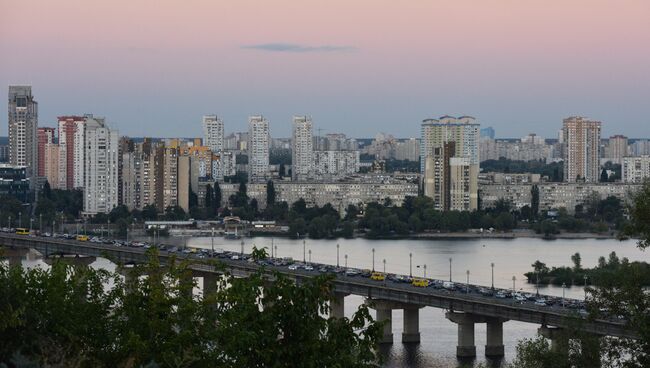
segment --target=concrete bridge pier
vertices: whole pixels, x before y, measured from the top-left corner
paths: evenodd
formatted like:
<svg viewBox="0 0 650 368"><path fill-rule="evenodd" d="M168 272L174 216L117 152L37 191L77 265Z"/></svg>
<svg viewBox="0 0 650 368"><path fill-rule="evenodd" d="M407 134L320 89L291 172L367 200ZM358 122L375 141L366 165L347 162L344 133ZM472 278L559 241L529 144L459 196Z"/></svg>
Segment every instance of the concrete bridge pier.
<svg viewBox="0 0 650 368"><path fill-rule="evenodd" d="M458 332L457 355L458 358L476 358L475 333L474 323L478 322L476 316L466 313L459 313L451 311L446 313L446 318L458 325Z"/></svg>
<svg viewBox="0 0 650 368"><path fill-rule="evenodd" d="M220 275L215 273L195 271L193 273L193 277L202 277L202 283L198 284L201 288L203 296L205 297L205 295L216 292L217 288L217 282Z"/></svg>
<svg viewBox="0 0 650 368"><path fill-rule="evenodd" d="M490 358L501 358L504 356L503 333L503 324L506 320L499 318L486 318L487 330L487 335L485 349L485 355Z"/></svg>
<svg viewBox="0 0 650 368"><path fill-rule="evenodd" d="M9 248L5 247L0 250L0 254L2 258L6 258L8 262L9 268L16 267L22 267L22 261L26 256L29 252L29 250L24 248Z"/></svg>
<svg viewBox="0 0 650 368"><path fill-rule="evenodd" d="M344 307L345 305L344 300L347 295L346 293L334 292L331 299L329 304L330 306L330 316L334 318L344 318Z"/></svg>
<svg viewBox="0 0 650 368"><path fill-rule="evenodd" d="M403 310L403 324L402 343L420 343L419 320L419 314L420 306L406 306Z"/></svg>
<svg viewBox="0 0 650 368"><path fill-rule="evenodd" d="M379 342L383 344L393 344L392 321L392 309L386 305L382 306L378 306L374 309L376 309L376 321L384 323L383 330L383 335Z"/></svg>
<svg viewBox="0 0 650 368"><path fill-rule="evenodd" d="M561 328L553 327L543 326L538 329L538 334L542 336L551 341L551 350L555 352L559 352L564 351L568 349L568 339Z"/></svg>

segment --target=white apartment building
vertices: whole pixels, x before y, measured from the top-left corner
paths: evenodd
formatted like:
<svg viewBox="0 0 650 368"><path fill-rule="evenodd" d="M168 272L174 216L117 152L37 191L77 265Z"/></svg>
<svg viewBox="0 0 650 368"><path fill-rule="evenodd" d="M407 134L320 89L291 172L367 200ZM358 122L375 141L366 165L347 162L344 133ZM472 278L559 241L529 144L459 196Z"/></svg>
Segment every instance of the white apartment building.
<svg viewBox="0 0 650 368"><path fill-rule="evenodd" d="M466 116L457 117L448 116L444 116L437 119L427 119L422 122L421 128L420 155L422 159L421 164L421 172L424 172L424 158L433 154L434 147L442 147L445 143L454 141L456 145L455 157L469 157L472 165L479 165L479 129L480 125L474 117Z"/></svg>
<svg viewBox="0 0 650 368"><path fill-rule="evenodd" d="M527 184L489 184L480 186L482 208L489 208L494 206L498 200L503 199L509 201L516 209L531 204L531 190L533 185L538 185L540 198L540 210L547 210L565 208L569 214L574 214L576 205L584 203L595 195L601 199L613 196L626 202L630 199L632 194L641 188L641 184L603 183L549 183Z"/></svg>
<svg viewBox="0 0 650 368"><path fill-rule="evenodd" d="M249 182L253 182L263 180L267 177L269 170L269 149L270 139L269 122L261 115L249 117L248 147L249 173Z"/></svg>
<svg viewBox="0 0 650 368"><path fill-rule="evenodd" d="M313 176L314 161L313 158L313 124L311 118L307 116L294 116L293 119L292 139L291 143L292 151L292 180L305 180Z"/></svg>
<svg viewBox="0 0 650 368"><path fill-rule="evenodd" d="M236 168L235 155L231 152L223 151L219 153L213 154L212 159L212 180L223 182L225 176L232 176L236 174Z"/></svg>
<svg viewBox="0 0 650 368"><path fill-rule="evenodd" d="M360 154L358 150L354 151L313 151L313 163L314 177L321 179L332 179L344 177L358 172L360 167Z"/></svg>
<svg viewBox="0 0 650 368"><path fill-rule="evenodd" d="M625 183L633 183L642 184L646 180L650 179L650 155L644 155L637 157L624 157L622 167L622 181Z"/></svg>
<svg viewBox="0 0 650 368"><path fill-rule="evenodd" d="M203 121L204 141L203 145L209 147L213 153L221 152L224 148L224 124L222 120L215 115L203 115Z"/></svg>
<svg viewBox="0 0 650 368"><path fill-rule="evenodd" d="M606 160L616 164L622 164L623 158L628 155L628 137L621 135L616 135L609 138L607 146L605 152Z"/></svg>
<svg viewBox="0 0 650 368"><path fill-rule="evenodd" d="M85 136L84 145L85 149L83 191L84 189L84 214L88 216L100 213L108 213L118 205L118 159L119 139L117 130L110 129L106 124L104 118L87 117L85 123Z"/></svg>

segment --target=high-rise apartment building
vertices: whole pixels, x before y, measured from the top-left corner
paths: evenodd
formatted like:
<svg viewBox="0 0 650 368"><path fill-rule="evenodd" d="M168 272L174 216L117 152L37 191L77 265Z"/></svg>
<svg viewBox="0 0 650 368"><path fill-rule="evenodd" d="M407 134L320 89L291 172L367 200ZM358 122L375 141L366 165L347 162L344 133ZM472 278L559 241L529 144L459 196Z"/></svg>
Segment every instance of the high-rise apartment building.
<svg viewBox="0 0 650 368"><path fill-rule="evenodd" d="M469 157L472 164L479 165L479 129L480 125L475 118L468 116L462 116L457 118L450 116L444 116L438 119L427 119L422 122L421 130L420 155L423 159L421 163L421 171L424 172L424 158L433 154L434 147L442 147L446 142L456 142L455 153L455 157Z"/></svg>
<svg viewBox="0 0 650 368"><path fill-rule="evenodd" d="M55 142L55 129L48 127L38 127L37 130L38 151L37 155L38 159L38 163L37 176L41 177L45 177L45 147L47 144L51 144Z"/></svg>
<svg viewBox="0 0 650 368"><path fill-rule="evenodd" d="M46 178L52 189L62 189L58 187L59 183L59 145L54 143L45 144L43 151L43 164L44 170L42 176ZM39 154L39 162L41 156Z"/></svg>
<svg viewBox="0 0 650 368"><path fill-rule="evenodd" d="M62 116L58 117L58 134L59 152L60 156L59 161L59 181L58 188L67 190L83 187L85 150L84 141L85 134L84 125L87 119L92 119L92 115L84 116Z"/></svg>
<svg viewBox="0 0 650 368"><path fill-rule="evenodd" d="M84 127L84 171L83 180L84 202L84 212L87 216L99 213L108 213L118 205L118 159L119 143L118 132L109 128L106 124L104 118L86 116Z"/></svg>
<svg viewBox="0 0 650 368"><path fill-rule="evenodd" d="M178 166L179 148L174 148L161 146L156 149L156 166L155 170L156 190L156 199L155 204L159 211L163 211L168 207L173 207L178 205Z"/></svg>
<svg viewBox="0 0 650 368"><path fill-rule="evenodd" d="M420 141L421 171L424 175L424 181L425 195L432 197L437 210L450 210L469 211L477 209L478 191L479 149L479 125L474 117L462 116L457 118L449 116L444 116L438 119L427 119L423 121L421 129L422 136Z"/></svg>
<svg viewBox="0 0 650 368"><path fill-rule="evenodd" d="M599 166L600 151L601 122L589 120L583 117L570 117L563 120L563 138L565 147L564 152L564 177L566 182L576 182L580 181L591 182L598 182L600 175Z"/></svg>
<svg viewBox="0 0 650 368"><path fill-rule="evenodd" d="M269 167L269 122L261 115L249 117L248 146L247 144L248 152L249 178L251 182L263 180L268 175Z"/></svg>
<svg viewBox="0 0 650 368"><path fill-rule="evenodd" d="M622 181L626 183L632 183L641 184L646 180L650 179L650 156L646 155L636 157L632 157L628 156L623 158L622 169Z"/></svg>
<svg viewBox="0 0 650 368"><path fill-rule="evenodd" d="M27 177L32 178L37 174L38 166L38 146L37 138L38 116L38 105L33 96L31 86L14 85L9 86L8 99L8 125L9 147L9 164L16 166L23 166L27 167ZM34 179L29 182L34 184Z"/></svg>
<svg viewBox="0 0 650 368"><path fill-rule="evenodd" d="M628 137L621 135L616 135L609 138L608 141L605 158L613 163L617 164L621 164L624 157L628 155Z"/></svg>
<svg viewBox="0 0 650 368"><path fill-rule="evenodd" d="M203 115L203 121L204 141L203 145L207 146L213 152L221 152L224 148L224 124L222 120L215 115Z"/></svg>
<svg viewBox="0 0 650 368"><path fill-rule="evenodd" d="M294 116L293 119L292 142L292 180L304 180L310 178L313 174L313 168L314 164L313 155L313 126L311 118L306 116Z"/></svg>

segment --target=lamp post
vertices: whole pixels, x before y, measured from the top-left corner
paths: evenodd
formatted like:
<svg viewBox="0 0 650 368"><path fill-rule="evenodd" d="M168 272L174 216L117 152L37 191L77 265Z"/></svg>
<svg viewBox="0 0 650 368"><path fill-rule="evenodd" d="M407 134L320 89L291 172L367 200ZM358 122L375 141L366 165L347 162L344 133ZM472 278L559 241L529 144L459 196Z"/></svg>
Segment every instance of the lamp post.
<svg viewBox="0 0 650 368"><path fill-rule="evenodd" d="M110 230L110 219L107 219L107 237L111 238L109 237L111 237Z"/></svg>
<svg viewBox="0 0 650 368"><path fill-rule="evenodd" d="M309 263L311 263L311 257L312 251L310 248L308 251L309 259Z"/></svg>
<svg viewBox="0 0 650 368"><path fill-rule="evenodd" d="M587 279L588 279L587 275L584 275L583 280L584 278L584 298L586 301L587 297Z"/></svg>
<svg viewBox="0 0 650 368"><path fill-rule="evenodd" d="M11 222L12 218L10 215L8 218L8 228L11 229Z"/></svg>
<svg viewBox="0 0 650 368"><path fill-rule="evenodd" d="M423 272L423 276L426 280L426 274L427 266L425 263L423 266L424 274Z"/></svg>
<svg viewBox="0 0 650 368"><path fill-rule="evenodd" d="M212 256L214 256L214 234L215 230L213 226L211 229L211 244Z"/></svg>
<svg viewBox="0 0 650 368"><path fill-rule="evenodd" d="M376 271L375 270L375 248L372 248L372 272Z"/></svg>
<svg viewBox="0 0 650 368"><path fill-rule="evenodd" d="M274 238L271 238L271 258L274 258L275 257L274 252Z"/></svg>
<svg viewBox="0 0 650 368"><path fill-rule="evenodd" d="M42 235L43 232L42 219L42 214L39 214L39 231Z"/></svg>
<svg viewBox="0 0 650 368"><path fill-rule="evenodd" d="M492 286L492 290L494 290L494 267L495 265L492 261L491 266L491 272Z"/></svg>
<svg viewBox="0 0 650 368"><path fill-rule="evenodd" d="M409 277L412 278L412 253L409 253Z"/></svg>
<svg viewBox="0 0 650 368"><path fill-rule="evenodd" d="M307 241L303 240L303 263L306 263L306 242Z"/></svg>
<svg viewBox="0 0 650 368"><path fill-rule="evenodd" d="M345 263L345 268L347 271L348 266L347 264L348 256L347 254L344 255Z"/></svg>
<svg viewBox="0 0 650 368"><path fill-rule="evenodd" d="M383 259L383 270L384 279L383 281L385 286L386 282L386 259Z"/></svg>
<svg viewBox="0 0 650 368"><path fill-rule="evenodd" d="M241 247L240 252L241 256L243 256L244 252L244 241L242 240L240 244Z"/></svg>
<svg viewBox="0 0 650 368"><path fill-rule="evenodd" d="M19 218L18 227L21 228L22 228L22 212L19 212Z"/></svg>
<svg viewBox="0 0 650 368"><path fill-rule="evenodd" d="M512 276L513 288L513 293L517 292L516 291L515 283L516 279L516 277L514 276Z"/></svg>
<svg viewBox="0 0 650 368"><path fill-rule="evenodd" d="M466 290L467 295L469 292L469 282L470 270L467 270L466 273L467 277Z"/></svg>
<svg viewBox="0 0 650 368"><path fill-rule="evenodd" d="M535 271L536 277L536 295L539 296L539 271Z"/></svg>
<svg viewBox="0 0 650 368"><path fill-rule="evenodd" d="M275 246L275 256L277 259L278 255L278 248L276 244Z"/></svg>
<svg viewBox="0 0 650 368"><path fill-rule="evenodd" d="M32 218L30 218L30 225L29 230L30 234L31 234L33 226L34 219Z"/></svg>
<svg viewBox="0 0 650 368"><path fill-rule="evenodd" d="M55 228L55 220L53 220L52 223L52 236L54 236L55 230L56 226Z"/></svg>
<svg viewBox="0 0 650 368"><path fill-rule="evenodd" d="M449 261L449 280L451 283L452 279L452 259L450 256Z"/></svg>
<svg viewBox="0 0 650 368"><path fill-rule="evenodd" d="M562 286L563 295L562 298L562 307L565 307L565 295L566 283L563 283Z"/></svg>
<svg viewBox="0 0 650 368"><path fill-rule="evenodd" d="M340 246L337 242L336 248L337 250L337 268L341 267L339 265L339 252Z"/></svg>

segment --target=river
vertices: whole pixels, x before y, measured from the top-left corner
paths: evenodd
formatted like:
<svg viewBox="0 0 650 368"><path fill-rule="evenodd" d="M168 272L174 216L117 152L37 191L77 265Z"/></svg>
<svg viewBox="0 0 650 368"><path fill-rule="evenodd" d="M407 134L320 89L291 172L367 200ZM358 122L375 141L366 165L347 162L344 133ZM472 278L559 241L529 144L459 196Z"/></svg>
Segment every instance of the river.
<svg viewBox="0 0 650 368"><path fill-rule="evenodd" d="M545 240L532 238L502 239L436 240L369 240L359 238L332 240L305 240L305 255L308 259L310 249L312 262L337 264L337 244L339 244L339 263L344 266L346 254L349 267L372 269L372 249L375 248L375 268L382 271L385 258L387 273L409 274L409 253L412 253L412 271L415 276L423 275L425 263L428 278L449 279L449 259L452 258L452 279L456 282L466 283L468 269L471 283L490 286L492 281L491 263L494 263L494 283L496 287L512 288L512 277L516 276L515 287L534 293L536 285L527 283L523 274L531 270L531 264L538 259L550 267L571 265L571 255L578 251L581 255L583 267L594 267L600 255L607 257L612 250L620 257L627 257L631 260L650 261L650 254L637 249L633 240L621 241L606 239ZM407 347L400 342L402 327L402 311L393 311L393 322L394 344L382 347L385 367L433 367L448 368L461 366L455 356L457 333L457 326L446 319L443 310L427 307L420 311L421 344ZM246 253L250 252L253 246L270 248L272 242L277 248L277 256L303 260L303 240L260 238L246 238L241 240L227 240L220 237L214 237L214 247L239 252L243 240ZM538 325L510 321L504 324L505 361L513 358L518 340L535 336ZM485 324L476 324L477 357L473 364L484 362ZM364 299L358 296L348 296L345 301L346 316L351 316ZM212 247L212 238L187 238L187 246L206 248ZM540 287L540 293L561 296L563 292L561 287L550 286ZM584 298L583 287L572 287L565 290L567 297ZM93 267L115 268L108 260L99 259ZM27 266L41 264L40 260L25 260Z"/></svg>

